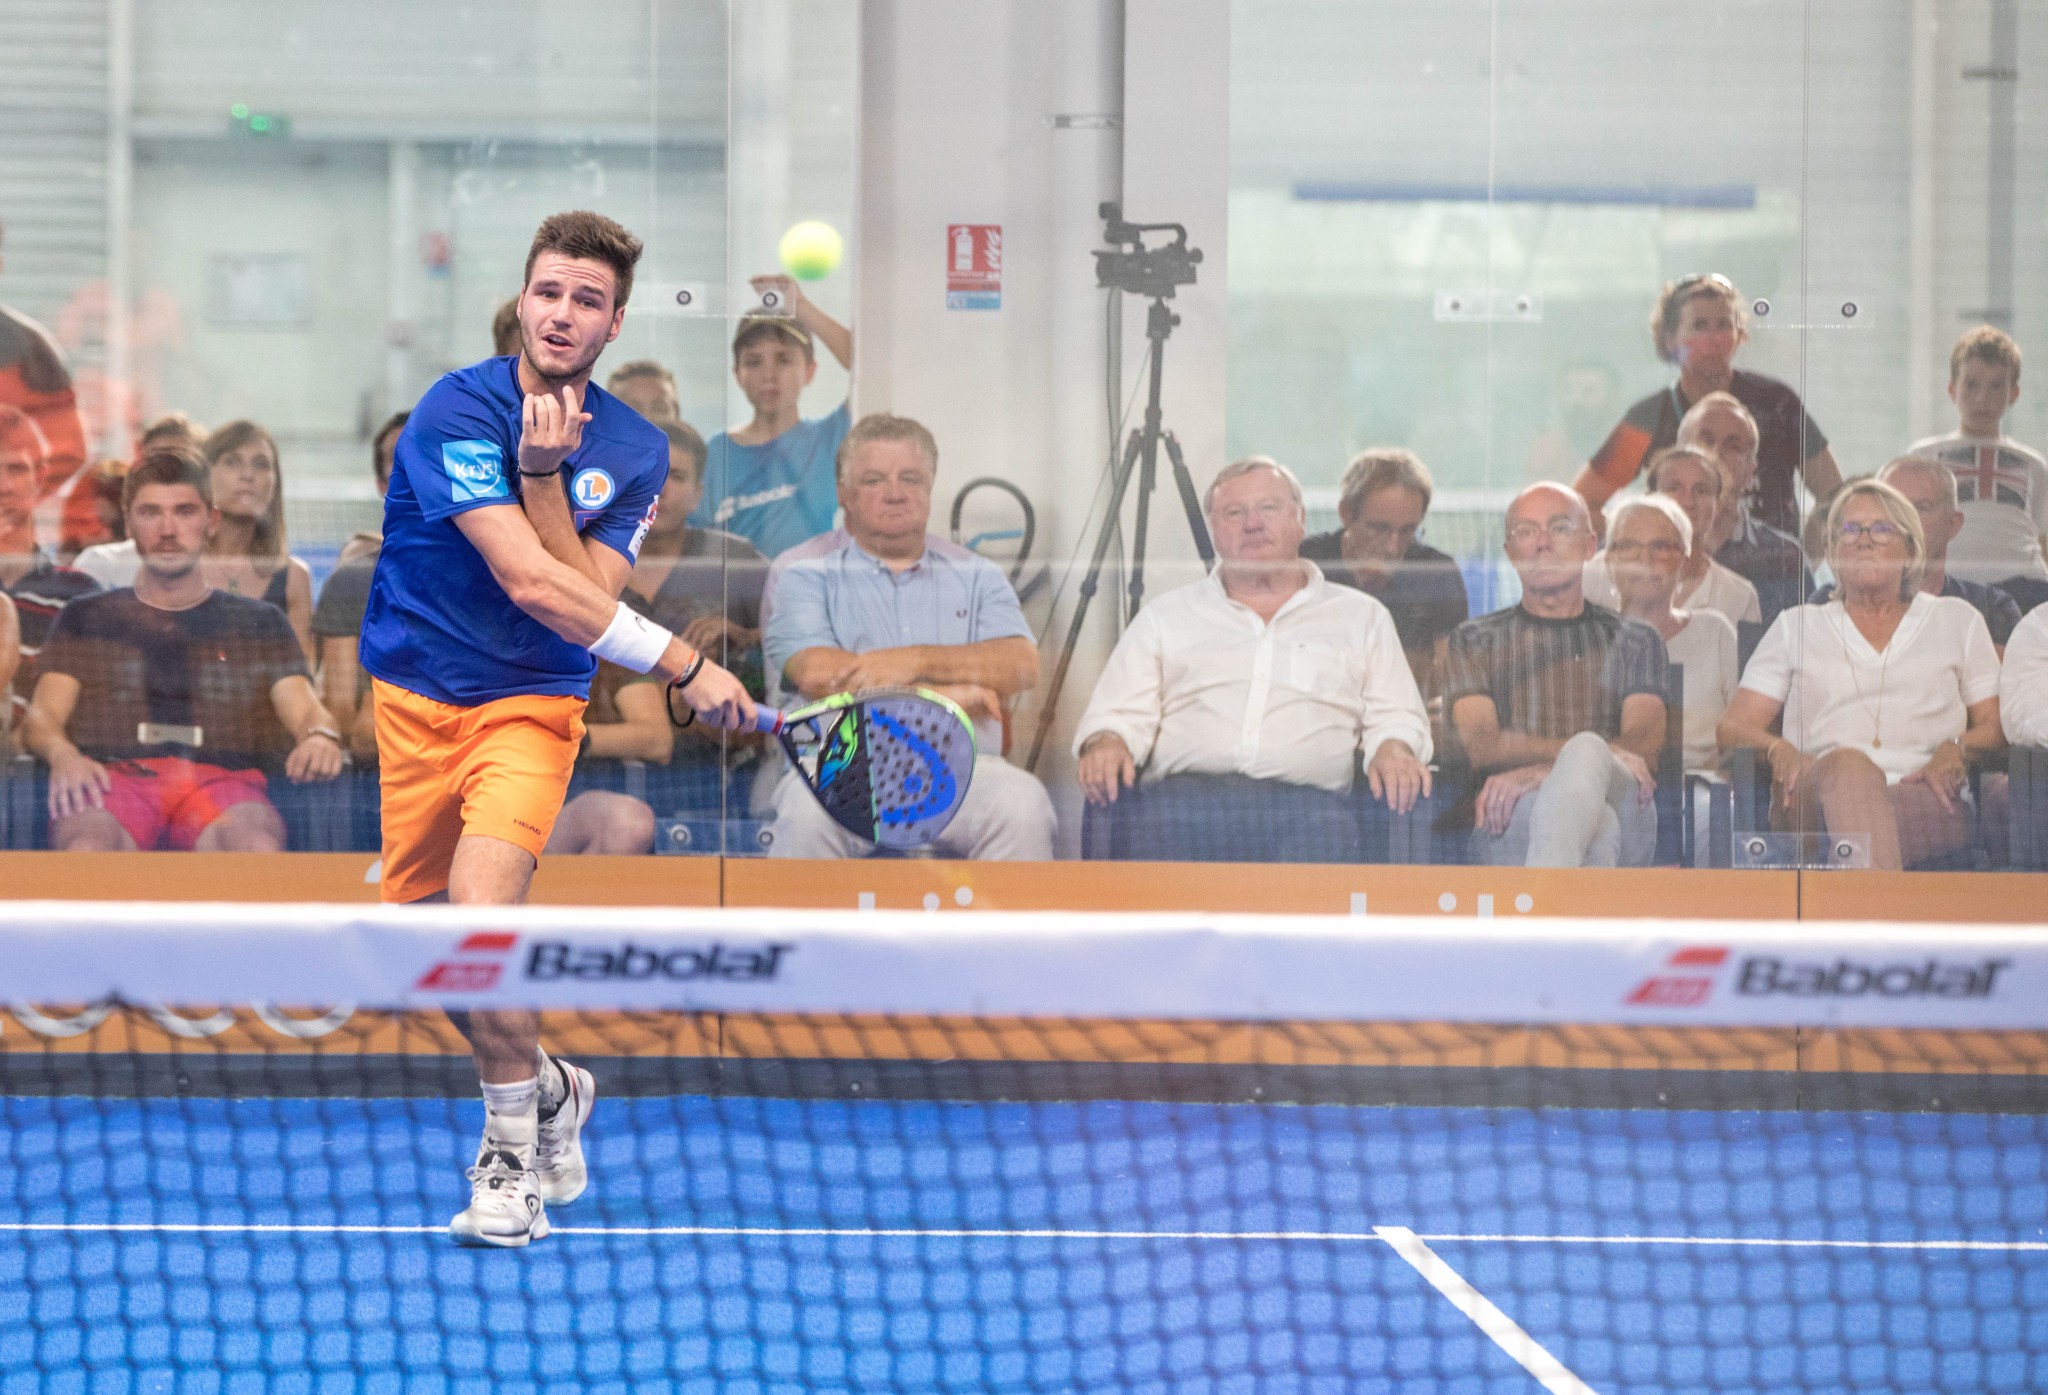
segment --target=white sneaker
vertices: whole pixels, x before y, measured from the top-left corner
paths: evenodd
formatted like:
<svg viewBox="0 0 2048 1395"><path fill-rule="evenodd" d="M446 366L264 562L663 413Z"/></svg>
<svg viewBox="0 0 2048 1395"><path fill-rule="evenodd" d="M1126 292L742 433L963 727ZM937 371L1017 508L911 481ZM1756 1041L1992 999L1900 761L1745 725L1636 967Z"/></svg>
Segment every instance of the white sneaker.
<svg viewBox="0 0 2048 1395"><path fill-rule="evenodd" d="M520 1166L516 1153L488 1138L476 1164L467 1171L473 1186L471 1205L450 1221L450 1233L457 1243L473 1246L520 1247L551 1234L543 1202L533 1171Z"/></svg>
<svg viewBox="0 0 2048 1395"><path fill-rule="evenodd" d="M534 1156L534 1167L539 1195L549 1205L564 1205L577 1200L587 1187L587 1170L579 1133L591 1114L596 1093L594 1079L588 1071L565 1061L556 1060L567 1082L567 1093L555 1115L538 1123Z"/></svg>

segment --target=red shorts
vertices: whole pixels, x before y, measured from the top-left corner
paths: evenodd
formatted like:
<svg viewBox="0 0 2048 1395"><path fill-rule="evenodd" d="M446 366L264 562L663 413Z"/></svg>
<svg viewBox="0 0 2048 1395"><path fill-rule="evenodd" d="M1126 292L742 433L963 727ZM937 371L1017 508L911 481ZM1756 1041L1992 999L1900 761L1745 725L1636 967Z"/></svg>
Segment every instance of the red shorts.
<svg viewBox="0 0 2048 1395"><path fill-rule="evenodd" d="M192 850L203 831L236 804L266 802L266 776L254 769L231 770L178 757L158 757L109 762L106 767L110 780L103 806L133 839L138 850Z"/></svg>

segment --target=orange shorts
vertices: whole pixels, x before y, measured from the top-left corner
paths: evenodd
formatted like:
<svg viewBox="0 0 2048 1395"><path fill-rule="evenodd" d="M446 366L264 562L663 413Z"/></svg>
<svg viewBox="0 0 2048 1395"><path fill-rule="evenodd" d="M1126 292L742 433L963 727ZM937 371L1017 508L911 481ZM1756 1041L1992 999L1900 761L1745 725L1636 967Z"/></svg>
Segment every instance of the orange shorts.
<svg viewBox="0 0 2048 1395"><path fill-rule="evenodd" d="M373 678L382 813L382 901L408 903L447 889L456 843L464 835L485 835L513 843L539 859L561 808L583 734L585 699L555 695L518 695L471 706L451 706Z"/></svg>

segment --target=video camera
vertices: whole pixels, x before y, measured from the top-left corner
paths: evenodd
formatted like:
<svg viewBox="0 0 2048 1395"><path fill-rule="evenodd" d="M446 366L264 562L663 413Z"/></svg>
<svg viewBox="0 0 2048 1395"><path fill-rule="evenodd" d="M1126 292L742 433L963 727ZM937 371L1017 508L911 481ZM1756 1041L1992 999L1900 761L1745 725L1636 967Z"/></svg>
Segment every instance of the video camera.
<svg viewBox="0 0 2048 1395"><path fill-rule="evenodd" d="M1106 221L1105 240L1126 246L1129 250L1099 250L1092 253L1097 261L1098 286L1154 298L1172 298L1176 286L1195 284L1202 251L1188 246L1186 226L1176 223L1142 224L1124 221L1120 203L1106 202L1099 206L1099 214ZM1159 247L1146 247L1143 235L1149 232L1172 232L1173 240Z"/></svg>

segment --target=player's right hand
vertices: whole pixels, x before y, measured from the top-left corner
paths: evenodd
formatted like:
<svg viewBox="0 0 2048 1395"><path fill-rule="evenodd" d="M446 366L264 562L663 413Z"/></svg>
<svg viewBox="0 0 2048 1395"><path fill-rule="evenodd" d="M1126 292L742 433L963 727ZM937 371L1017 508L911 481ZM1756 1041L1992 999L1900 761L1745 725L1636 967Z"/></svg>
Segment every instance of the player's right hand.
<svg viewBox="0 0 2048 1395"><path fill-rule="evenodd" d="M541 475L555 471L580 445L583 425L591 420L591 414L582 411L573 387L564 385L558 398L552 394L526 394L522 406L522 432L517 454L517 467L524 475Z"/></svg>
<svg viewBox="0 0 2048 1395"><path fill-rule="evenodd" d="M687 686L672 690L696 712L699 721L724 729L737 730L751 729L754 725L755 704L738 678L725 668L708 660Z"/></svg>
<svg viewBox="0 0 2048 1395"><path fill-rule="evenodd" d="M110 787L111 781L106 767L75 750L55 756L50 761L48 806L51 817L63 817L90 809L104 807L104 794Z"/></svg>

